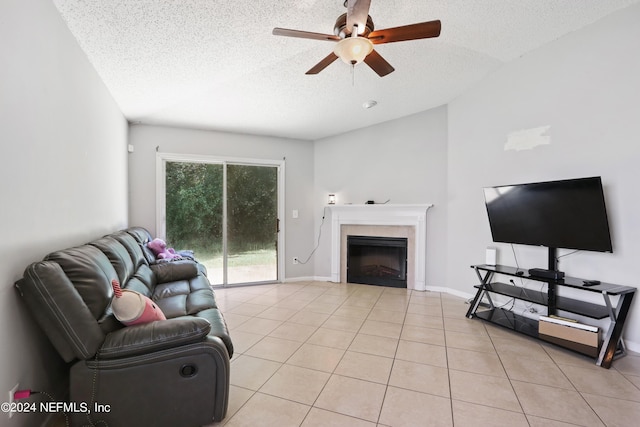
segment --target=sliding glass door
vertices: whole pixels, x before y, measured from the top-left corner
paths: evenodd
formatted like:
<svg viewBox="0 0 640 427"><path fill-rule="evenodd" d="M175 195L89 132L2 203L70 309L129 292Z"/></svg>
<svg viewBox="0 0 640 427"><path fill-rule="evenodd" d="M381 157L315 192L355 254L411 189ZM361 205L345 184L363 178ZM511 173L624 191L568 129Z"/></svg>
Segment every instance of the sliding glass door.
<svg viewBox="0 0 640 427"><path fill-rule="evenodd" d="M160 235L164 235L169 246L179 250L184 249L193 250L197 259L206 266L211 283L219 286L239 284L274 282L279 280L279 219L282 207L280 175L284 164L271 164L264 162L245 162L158 154L159 182L158 230Z"/></svg>

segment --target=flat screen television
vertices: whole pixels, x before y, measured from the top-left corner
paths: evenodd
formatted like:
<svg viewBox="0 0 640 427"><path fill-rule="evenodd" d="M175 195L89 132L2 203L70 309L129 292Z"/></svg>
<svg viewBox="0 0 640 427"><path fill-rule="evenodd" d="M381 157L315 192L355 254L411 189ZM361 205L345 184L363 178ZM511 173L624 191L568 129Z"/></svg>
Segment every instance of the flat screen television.
<svg viewBox="0 0 640 427"><path fill-rule="evenodd" d="M491 187L484 188L485 202L493 240L497 242L510 243L602 252L613 252L603 190L600 176L584 178Z"/></svg>

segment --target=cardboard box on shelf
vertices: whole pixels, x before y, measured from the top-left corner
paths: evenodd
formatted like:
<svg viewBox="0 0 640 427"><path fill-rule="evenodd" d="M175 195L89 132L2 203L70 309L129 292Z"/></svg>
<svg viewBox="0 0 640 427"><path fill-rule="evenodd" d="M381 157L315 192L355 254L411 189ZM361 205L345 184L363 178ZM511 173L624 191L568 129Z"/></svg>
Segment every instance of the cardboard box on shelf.
<svg viewBox="0 0 640 427"><path fill-rule="evenodd" d="M539 321L539 337L545 340L596 358L597 358L600 340L600 329L597 327L580 323L572 320L546 316L540 316Z"/></svg>

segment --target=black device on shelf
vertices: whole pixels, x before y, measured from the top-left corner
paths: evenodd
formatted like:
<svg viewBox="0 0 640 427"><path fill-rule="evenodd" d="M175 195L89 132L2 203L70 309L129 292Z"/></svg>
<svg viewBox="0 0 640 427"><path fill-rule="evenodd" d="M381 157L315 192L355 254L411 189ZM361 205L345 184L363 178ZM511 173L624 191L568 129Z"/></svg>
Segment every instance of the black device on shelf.
<svg viewBox="0 0 640 427"><path fill-rule="evenodd" d="M559 271L555 270L551 270L536 268L532 268L528 270L529 275L541 278L544 278L556 280L560 280L564 278L564 272Z"/></svg>

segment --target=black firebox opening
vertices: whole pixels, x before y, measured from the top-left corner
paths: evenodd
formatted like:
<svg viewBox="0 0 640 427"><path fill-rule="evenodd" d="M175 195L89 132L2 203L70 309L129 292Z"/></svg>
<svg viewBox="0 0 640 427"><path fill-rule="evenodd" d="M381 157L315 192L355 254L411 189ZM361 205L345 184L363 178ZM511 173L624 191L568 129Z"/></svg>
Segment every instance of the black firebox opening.
<svg viewBox="0 0 640 427"><path fill-rule="evenodd" d="M347 240L347 282L405 288L407 287L407 238L356 236L348 235Z"/></svg>

